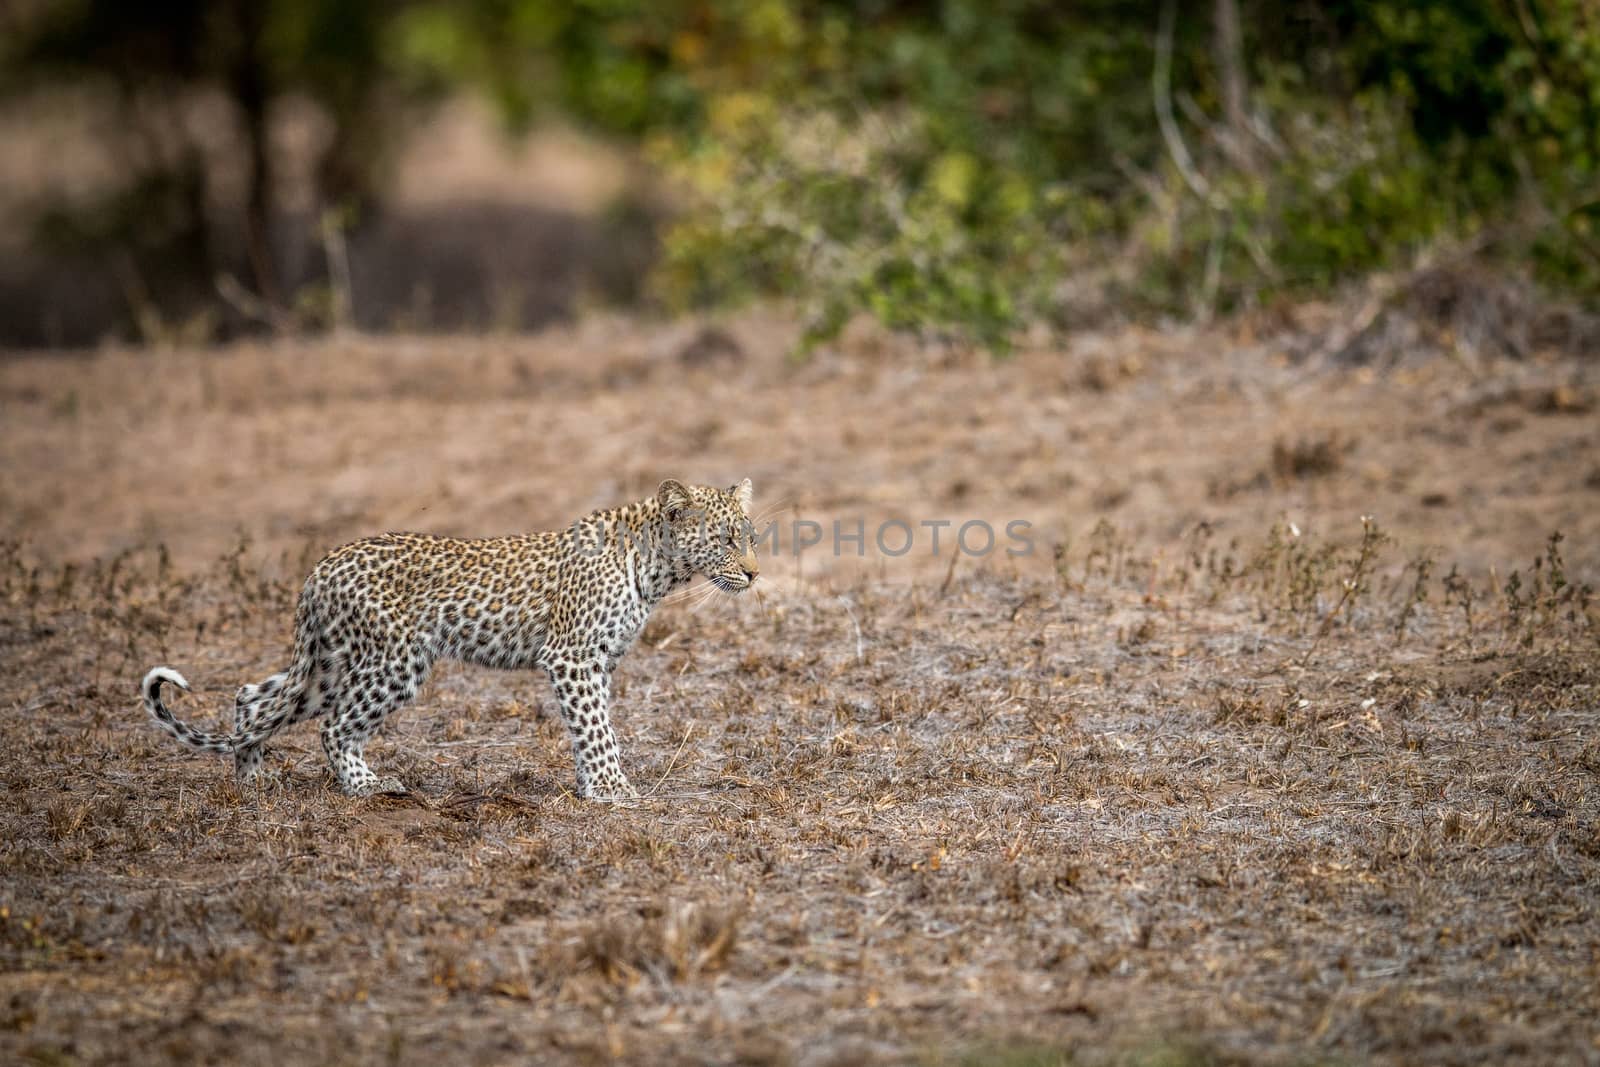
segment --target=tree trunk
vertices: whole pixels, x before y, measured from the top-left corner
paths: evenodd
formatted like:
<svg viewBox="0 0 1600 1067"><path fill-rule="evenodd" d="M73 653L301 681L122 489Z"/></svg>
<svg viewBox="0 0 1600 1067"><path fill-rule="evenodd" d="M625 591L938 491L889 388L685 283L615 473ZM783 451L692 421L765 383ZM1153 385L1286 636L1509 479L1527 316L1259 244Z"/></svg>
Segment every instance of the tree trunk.
<svg viewBox="0 0 1600 1067"><path fill-rule="evenodd" d="M1254 158L1248 110L1248 80L1243 58L1239 12L1237 0L1215 0L1214 17L1214 51L1220 86L1225 121L1228 133L1227 148L1236 163L1248 170L1254 170Z"/></svg>
<svg viewBox="0 0 1600 1067"><path fill-rule="evenodd" d="M245 214L246 249L260 297L270 304L279 305L281 294L273 247L274 197L273 164L269 139L268 115L271 92L260 46L263 30L263 5L252 0L241 0L233 6L239 38L230 79L230 90L242 116L248 157Z"/></svg>

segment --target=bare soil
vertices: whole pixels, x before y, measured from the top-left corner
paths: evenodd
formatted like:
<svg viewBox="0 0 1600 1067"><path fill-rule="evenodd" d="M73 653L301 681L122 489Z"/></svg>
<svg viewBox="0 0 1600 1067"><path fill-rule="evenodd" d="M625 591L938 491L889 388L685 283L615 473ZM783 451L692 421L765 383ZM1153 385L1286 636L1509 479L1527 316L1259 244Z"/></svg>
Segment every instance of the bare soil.
<svg viewBox="0 0 1600 1067"><path fill-rule="evenodd" d="M1001 362L861 331L804 365L784 357L794 328L779 316L710 325L599 319L528 338L330 339L0 363L0 779L0 1060L35 1062L1234 1063L1600 1063L1600 614L1588 590L1600 569L1600 433L1595 363L1553 349L1516 360L1441 357L1351 368L1287 358L1292 346L1259 324L1098 334ZM373 765L408 781L409 797L351 800L334 792L313 729L282 735L268 786L240 792L225 761L186 754L145 722L134 695L142 671L169 662L198 685L179 713L217 723L238 686L282 667L296 582L315 556L348 538L395 527L473 535L559 526L589 509L643 496L664 476L728 484L747 474L783 534L755 594L666 604L620 670L615 715L640 802L606 807L573 798L571 758L544 679L447 665L373 745ZM952 555L951 534L969 520L1028 522L1029 554ZM918 534L903 557L877 551L873 532L895 519ZM794 522L819 522L824 543L794 555ZM936 556L926 521L951 520ZM868 539L832 546L832 523ZM1301 309L1301 326L1340 309Z"/></svg>

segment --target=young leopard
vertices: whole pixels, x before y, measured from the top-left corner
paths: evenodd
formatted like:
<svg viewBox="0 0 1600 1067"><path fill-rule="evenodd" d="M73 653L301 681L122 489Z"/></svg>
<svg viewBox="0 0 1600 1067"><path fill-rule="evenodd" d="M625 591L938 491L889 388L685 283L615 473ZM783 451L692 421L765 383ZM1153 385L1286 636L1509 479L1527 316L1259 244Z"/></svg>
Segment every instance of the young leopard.
<svg viewBox="0 0 1600 1067"><path fill-rule="evenodd" d="M742 592L758 577L749 516L752 487L748 479L727 490L664 481L652 499L594 513L564 531L474 540L392 533L347 544L324 558L307 578L297 604L292 660L287 670L238 691L232 733L204 733L176 719L161 699L163 682L189 689L183 676L168 667L152 668L141 684L144 707L162 728L193 750L234 754L237 778L249 782L262 767L267 739L289 724L326 716L321 735L324 750L345 793L355 796L405 791L397 777L378 777L362 758L365 744L387 715L412 700L441 656L499 668L543 668L551 678L573 746L579 795L604 801L637 796L622 769L608 708L612 672L662 598L700 573L728 594Z"/></svg>

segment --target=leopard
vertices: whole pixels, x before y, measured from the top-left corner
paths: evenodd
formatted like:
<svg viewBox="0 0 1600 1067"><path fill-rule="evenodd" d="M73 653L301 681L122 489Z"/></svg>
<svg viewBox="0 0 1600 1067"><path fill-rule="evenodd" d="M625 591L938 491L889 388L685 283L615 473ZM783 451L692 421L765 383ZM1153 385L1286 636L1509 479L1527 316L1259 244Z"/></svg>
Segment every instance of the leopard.
<svg viewBox="0 0 1600 1067"><path fill-rule="evenodd" d="M398 776L376 774L365 760L366 745L387 717L414 700L440 658L501 669L542 670L550 680L573 753L577 797L612 803L640 796L625 773L610 713L613 672L662 600L702 576L721 593L737 597L759 578L750 479L724 489L667 479L646 499L594 512L561 530L471 539L416 533L390 533L364 538L333 550L311 569L296 600L289 666L261 682L244 685L236 692L231 732L204 732L175 717L162 696L164 683L192 692L185 676L168 666L152 667L140 684L143 707L155 724L190 750L233 755L236 781L256 782L266 761L268 739L295 723L321 718L321 745L338 785L349 797L407 793Z"/></svg>

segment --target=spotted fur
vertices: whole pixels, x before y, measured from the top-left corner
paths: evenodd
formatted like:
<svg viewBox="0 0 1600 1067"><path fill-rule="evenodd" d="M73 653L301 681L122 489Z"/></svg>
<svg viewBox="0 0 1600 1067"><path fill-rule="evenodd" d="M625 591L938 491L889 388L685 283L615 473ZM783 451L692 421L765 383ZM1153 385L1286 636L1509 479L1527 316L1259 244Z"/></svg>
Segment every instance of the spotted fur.
<svg viewBox="0 0 1600 1067"><path fill-rule="evenodd" d="M500 668L542 668L551 679L573 745L578 794L598 800L637 796L624 773L608 711L612 673L663 596L701 574L728 594L746 590L758 574L748 517L752 488L748 479L727 490L664 481L651 499L589 515L565 531L469 540L414 534L387 534L348 544L325 557L307 578L297 604L292 658L288 669L237 691L232 733L202 732L175 718L160 696L163 683L190 688L181 674L164 666L151 669L140 686L145 708L161 727L192 750L234 754L237 778L250 781L262 767L266 741L282 728L307 719L322 718L323 749L343 790L350 795L405 791L397 777L376 775L364 760L364 746L385 717L414 698L437 659L448 658Z"/></svg>

